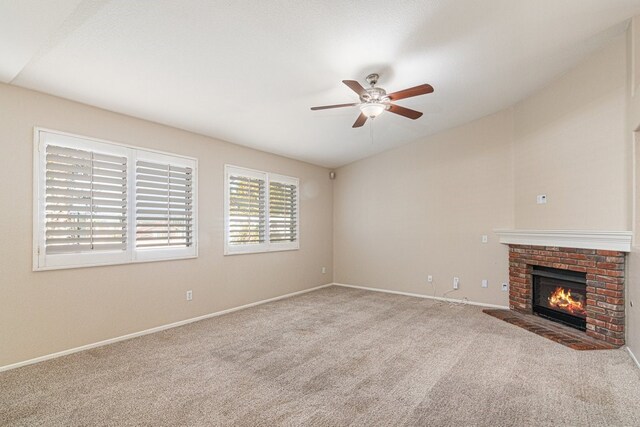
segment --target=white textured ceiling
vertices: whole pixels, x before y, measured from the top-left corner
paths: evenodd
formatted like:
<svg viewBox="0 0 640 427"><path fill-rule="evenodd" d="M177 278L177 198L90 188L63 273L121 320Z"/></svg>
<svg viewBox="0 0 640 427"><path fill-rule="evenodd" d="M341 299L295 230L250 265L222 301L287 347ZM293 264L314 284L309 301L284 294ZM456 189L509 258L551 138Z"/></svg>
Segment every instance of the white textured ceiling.
<svg viewBox="0 0 640 427"><path fill-rule="evenodd" d="M539 88L625 29L624 21L640 12L640 0L424 0L412 1L276 0L272 1L226 0L85 1L77 0L0 0L0 80L244 145L325 166L336 167L480 117L513 104ZM434 85L434 94L398 101L398 104L426 113L416 122L387 112L359 130L350 128L359 113L356 108L311 112L310 106L356 102L358 97L340 82L345 79L363 80L370 71L381 74L379 85L391 92L424 83Z"/></svg>

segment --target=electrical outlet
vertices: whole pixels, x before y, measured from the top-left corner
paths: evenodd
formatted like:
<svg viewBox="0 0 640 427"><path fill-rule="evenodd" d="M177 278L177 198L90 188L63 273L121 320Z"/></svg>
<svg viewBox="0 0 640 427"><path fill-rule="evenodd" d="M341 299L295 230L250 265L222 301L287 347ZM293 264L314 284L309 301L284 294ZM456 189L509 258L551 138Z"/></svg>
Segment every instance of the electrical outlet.
<svg viewBox="0 0 640 427"><path fill-rule="evenodd" d="M508 291L508 284L506 283L502 283L502 291Z"/></svg>
<svg viewBox="0 0 640 427"><path fill-rule="evenodd" d="M481 242L484 243L488 243L488 236L486 235L482 235L481 238Z"/></svg>
<svg viewBox="0 0 640 427"><path fill-rule="evenodd" d="M459 289L459 279L458 277L454 277L453 280L453 289Z"/></svg>
<svg viewBox="0 0 640 427"><path fill-rule="evenodd" d="M428 283L432 283L433 281L433 277L432 275L428 275L427 279Z"/></svg>
<svg viewBox="0 0 640 427"><path fill-rule="evenodd" d="M324 274L326 274L326 267L323 266L321 269L321 273Z"/></svg>
<svg viewBox="0 0 640 427"><path fill-rule="evenodd" d="M186 299L187 301L191 301L193 298L192 290L188 290L187 292L186 290Z"/></svg>
<svg viewBox="0 0 640 427"><path fill-rule="evenodd" d="M481 287L484 288L488 288L488 281L487 279L483 279L482 282Z"/></svg>

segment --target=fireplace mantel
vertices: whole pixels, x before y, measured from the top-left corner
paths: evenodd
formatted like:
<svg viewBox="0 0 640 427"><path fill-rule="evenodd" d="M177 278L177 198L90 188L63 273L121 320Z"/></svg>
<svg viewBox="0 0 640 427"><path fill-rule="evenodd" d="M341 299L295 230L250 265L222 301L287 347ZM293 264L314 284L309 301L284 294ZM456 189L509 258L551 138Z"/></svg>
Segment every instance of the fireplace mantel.
<svg viewBox="0 0 640 427"><path fill-rule="evenodd" d="M630 252L632 240L632 232L628 231L594 231L572 230L516 230L498 229L493 231L499 236L499 242L505 244L543 246L573 248L586 249L607 250L625 252Z"/></svg>

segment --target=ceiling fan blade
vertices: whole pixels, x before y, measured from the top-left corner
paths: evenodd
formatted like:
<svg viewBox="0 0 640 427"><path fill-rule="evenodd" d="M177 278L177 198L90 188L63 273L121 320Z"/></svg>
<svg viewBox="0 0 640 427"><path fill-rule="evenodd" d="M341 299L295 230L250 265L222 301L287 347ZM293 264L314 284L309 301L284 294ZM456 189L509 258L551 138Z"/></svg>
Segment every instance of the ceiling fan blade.
<svg viewBox="0 0 640 427"><path fill-rule="evenodd" d="M391 104L388 110L388 111L414 120L417 119L423 115L423 113L410 109L393 104Z"/></svg>
<svg viewBox="0 0 640 427"><path fill-rule="evenodd" d="M432 93L434 90L432 86L428 84L424 84L418 86L407 89L389 94L388 96L390 100L394 101L411 97Z"/></svg>
<svg viewBox="0 0 640 427"><path fill-rule="evenodd" d="M350 103L346 104L341 104L331 105L325 106L311 107L311 110L322 110L327 109L338 108L354 106L358 105L358 103Z"/></svg>
<svg viewBox="0 0 640 427"><path fill-rule="evenodd" d="M366 90L364 88L359 82L352 80L343 80L342 82L355 92L360 96L367 94Z"/></svg>
<svg viewBox="0 0 640 427"><path fill-rule="evenodd" d="M364 125L367 120L367 116L362 113L361 112L359 116L357 119L354 123L352 127L355 128L361 127Z"/></svg>

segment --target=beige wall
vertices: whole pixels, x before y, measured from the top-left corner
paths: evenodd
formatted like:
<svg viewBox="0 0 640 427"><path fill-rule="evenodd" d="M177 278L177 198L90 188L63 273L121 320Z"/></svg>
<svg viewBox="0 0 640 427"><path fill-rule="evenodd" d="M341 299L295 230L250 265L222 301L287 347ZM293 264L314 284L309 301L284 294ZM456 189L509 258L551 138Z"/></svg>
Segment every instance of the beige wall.
<svg viewBox="0 0 640 427"><path fill-rule="evenodd" d="M510 109L424 140L339 168L334 191L334 261L336 282L460 299L465 297L478 302L507 305L507 295L499 290L500 283L508 278L507 250L491 231L498 228L628 230L630 226L630 178L629 147L625 132L626 92L626 44L624 36L620 36L545 88ZM548 204L536 205L536 194L548 194ZM452 291L453 276L461 277L460 290ZM489 234L489 245L480 244L481 234ZM435 289L426 282L427 274L434 275ZM489 279L489 289L480 288L481 279Z"/></svg>
<svg viewBox="0 0 640 427"><path fill-rule="evenodd" d="M635 184L633 217L634 245L631 253L628 257L628 266L626 288L626 309L627 345L640 361L640 198L638 193L640 189L640 49L640 17L635 17L631 22L628 34L627 44L628 62L628 78L626 130L630 145L635 147L634 156L629 156L630 161L635 167L635 176L631 176L631 181Z"/></svg>
<svg viewBox="0 0 640 427"><path fill-rule="evenodd" d="M624 34L536 94L514 106L514 138L515 226L520 229L630 230L630 178L629 147L625 132L626 96L626 40ZM536 205L537 194L547 194L547 204Z"/></svg>
<svg viewBox="0 0 640 427"><path fill-rule="evenodd" d="M420 142L404 146L349 165L338 170L334 190L334 261L336 282L416 293L507 305L507 293L500 290L500 285L508 279L507 248L497 242L493 229L513 227L512 143L512 111L504 111ZM452 291L453 276L460 277L460 290ZM481 288L482 279L489 279L489 288ZM490 238L487 244L480 243L483 234ZM433 284L427 283L427 275L433 275Z"/></svg>
<svg viewBox="0 0 640 427"><path fill-rule="evenodd" d="M628 267L627 271L626 292L626 325L627 333L626 344L640 362L640 242L640 229L637 224L640 211L640 199L636 193L640 188L640 135L637 134L635 144L635 154L634 159L636 171L635 182L636 189L635 206L636 223L634 227L634 245L631 252L627 257ZM640 115L637 121L637 125L640 126ZM640 103L638 99L634 101Z"/></svg>
<svg viewBox="0 0 640 427"><path fill-rule="evenodd" d="M636 173L634 178L636 190L635 201L635 214L636 218L634 230L634 245L631 252L627 258L628 264L626 288L626 317L627 339L627 345L632 351L637 359L640 361L640 227L637 226L640 219L640 198L637 193L640 189L640 135L636 135L635 148L635 158L634 158ZM637 125L640 126L640 115L637 121ZM640 104L640 100L634 100Z"/></svg>
<svg viewBox="0 0 640 427"><path fill-rule="evenodd" d="M636 245L628 257L628 277L626 285L627 292L626 298L627 302L626 307L626 327L627 331L626 344L640 362L640 248Z"/></svg>
<svg viewBox="0 0 640 427"><path fill-rule="evenodd" d="M0 191L3 203L2 209L0 257L0 366L178 321L332 282L332 185L326 169L83 105L58 98L6 85L0 85L0 142L3 154L0 158ZM197 259L32 273L32 183L33 129L35 125L68 132L196 157L199 161L199 255ZM228 256L223 256L223 167L227 163L299 177L301 182L301 246L299 251ZM193 301L185 302L185 292L193 289ZM321 274L321 266L327 266L327 274Z"/></svg>

